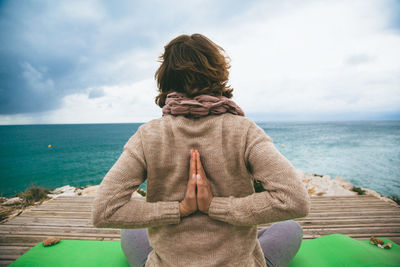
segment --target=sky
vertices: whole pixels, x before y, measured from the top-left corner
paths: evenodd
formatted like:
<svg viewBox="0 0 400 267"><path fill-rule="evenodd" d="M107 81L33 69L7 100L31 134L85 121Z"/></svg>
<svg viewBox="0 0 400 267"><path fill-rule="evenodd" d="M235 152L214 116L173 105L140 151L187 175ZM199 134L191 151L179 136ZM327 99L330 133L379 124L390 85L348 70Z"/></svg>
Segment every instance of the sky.
<svg viewBox="0 0 400 267"><path fill-rule="evenodd" d="M232 99L242 108L247 116L257 121L284 120L355 120L400 119L400 1L379 0L331 1L289 1L285 0L267 1L231 1L227 0L185 1L102 1L98 0L80 1L8 1L0 0L0 124L109 123L144 122L161 117L161 109L153 102L158 92L154 74L159 65L158 59L167 43L178 35L200 33L206 36L224 48L231 61L229 84L234 88Z"/></svg>

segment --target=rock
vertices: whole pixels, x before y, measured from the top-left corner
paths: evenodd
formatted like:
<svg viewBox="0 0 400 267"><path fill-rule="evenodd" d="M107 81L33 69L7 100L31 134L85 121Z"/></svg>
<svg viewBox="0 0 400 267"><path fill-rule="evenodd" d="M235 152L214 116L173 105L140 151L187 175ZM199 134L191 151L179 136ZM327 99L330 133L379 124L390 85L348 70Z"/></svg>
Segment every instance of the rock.
<svg viewBox="0 0 400 267"><path fill-rule="evenodd" d="M55 189L51 191L51 194L48 194L48 196L53 198L61 196L76 196L75 189L76 188L69 185L65 185L67 186L60 187Z"/></svg>
<svg viewBox="0 0 400 267"><path fill-rule="evenodd" d="M388 242L388 243L382 246L381 248L386 249L391 249L392 247L392 243Z"/></svg>
<svg viewBox="0 0 400 267"><path fill-rule="evenodd" d="M328 189L326 195L333 196L348 196L355 195L358 193L348 190L334 180L331 180L329 183Z"/></svg>
<svg viewBox="0 0 400 267"><path fill-rule="evenodd" d="M95 185L93 186L89 186L85 188L81 191L81 196L95 196L97 192L99 185Z"/></svg>
<svg viewBox="0 0 400 267"><path fill-rule="evenodd" d="M11 198L2 203L2 205L8 206L20 204L22 201L23 200L19 197L14 197L12 198Z"/></svg>
<svg viewBox="0 0 400 267"><path fill-rule="evenodd" d="M47 246L45 247L57 244L59 242L60 242L61 239L56 237L50 237L46 239L42 242L44 246Z"/></svg>
<svg viewBox="0 0 400 267"><path fill-rule="evenodd" d="M59 194L66 193L70 193L75 191L75 187L73 187L69 185L65 185L65 186L57 188L51 191L52 194Z"/></svg>
<svg viewBox="0 0 400 267"><path fill-rule="evenodd" d="M321 177L323 177L323 175L317 174L312 174L310 175Z"/></svg>
<svg viewBox="0 0 400 267"><path fill-rule="evenodd" d="M374 196L378 198L381 198L382 197L381 194L380 194L377 192L373 190L365 188L362 188L362 190L364 190L366 195L370 195Z"/></svg>
<svg viewBox="0 0 400 267"><path fill-rule="evenodd" d="M76 188L69 185L67 185L62 187L54 189L52 192L52 194L48 194L49 197L54 198L61 196L80 196L87 197L96 196L97 191L100 185L94 185L85 187L87 188L79 187ZM142 198L144 197L135 191L132 195L132 198Z"/></svg>
<svg viewBox="0 0 400 267"><path fill-rule="evenodd" d="M132 198L144 198L142 195L135 191L132 195L131 199Z"/></svg>
<svg viewBox="0 0 400 267"><path fill-rule="evenodd" d="M344 196L355 195L356 192L351 191L352 185L346 181L341 177L337 179L333 179L328 175L305 174L298 170L297 171L299 175L301 175L303 183L308 191L309 195L324 196Z"/></svg>
<svg viewBox="0 0 400 267"><path fill-rule="evenodd" d="M384 196L377 192L371 189L365 188L363 188L361 189L365 191L365 195L370 195L378 198L386 202L393 204L394 206L398 206L398 204L394 201L388 197Z"/></svg>
<svg viewBox="0 0 400 267"><path fill-rule="evenodd" d="M77 195L84 196L96 196L97 191L99 187L99 185L92 185L94 186L89 186L83 189L80 189L76 190ZM144 197L135 191L132 195L132 198L142 198Z"/></svg>
<svg viewBox="0 0 400 267"><path fill-rule="evenodd" d="M370 243L373 244L378 245L376 244L380 244L383 245L384 243L384 241L380 239L373 236L370 238Z"/></svg>
<svg viewBox="0 0 400 267"><path fill-rule="evenodd" d="M352 191L353 185L353 184L347 181L342 177L340 176L338 176L334 179L333 180L347 190Z"/></svg>
<svg viewBox="0 0 400 267"><path fill-rule="evenodd" d="M331 178L329 175L324 175L324 176L320 178L322 180L328 182L332 179Z"/></svg>

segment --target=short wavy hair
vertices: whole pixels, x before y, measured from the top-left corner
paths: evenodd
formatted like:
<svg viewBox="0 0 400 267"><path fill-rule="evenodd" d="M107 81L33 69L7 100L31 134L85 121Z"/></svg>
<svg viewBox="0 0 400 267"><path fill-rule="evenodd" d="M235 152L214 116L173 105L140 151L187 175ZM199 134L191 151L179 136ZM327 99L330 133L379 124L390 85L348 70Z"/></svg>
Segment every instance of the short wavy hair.
<svg viewBox="0 0 400 267"><path fill-rule="evenodd" d="M202 94L206 94L231 98L233 89L228 85L229 69L231 67L229 63L230 59L226 56L223 48L216 44L206 37L200 34L194 34L190 35L180 35L171 41L164 47L165 51L159 58L161 64L155 74L155 78L157 82L159 94L155 99L156 104L163 108L165 101L168 94L174 91L184 93L189 97L193 97Z"/></svg>

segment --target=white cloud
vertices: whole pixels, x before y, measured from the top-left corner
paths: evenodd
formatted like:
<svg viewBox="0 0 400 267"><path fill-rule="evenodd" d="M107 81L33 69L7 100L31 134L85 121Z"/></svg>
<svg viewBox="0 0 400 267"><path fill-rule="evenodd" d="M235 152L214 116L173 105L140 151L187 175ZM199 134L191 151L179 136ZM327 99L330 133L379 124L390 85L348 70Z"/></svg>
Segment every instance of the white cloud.
<svg viewBox="0 0 400 267"><path fill-rule="evenodd" d="M83 22L89 22L91 21L96 22L102 20L105 16L106 11L104 10L99 2L94 0L87 0L85 1L73 1L61 2L59 6L59 11L58 16L60 14L69 20L79 20Z"/></svg>
<svg viewBox="0 0 400 267"><path fill-rule="evenodd" d="M89 98L87 94L83 93L71 94L64 98L63 106L59 110L42 115L50 123L105 123L112 122L119 123L136 121L141 122L147 121L161 114L161 109L155 105L153 100L156 95L155 86L153 80L144 80L130 85L107 86L100 88L104 93L103 97L95 98Z"/></svg>
<svg viewBox="0 0 400 267"><path fill-rule="evenodd" d="M381 112L400 110L400 78L398 74L400 69L400 36L383 29L388 19L382 11L382 2L364 1L324 2L311 2L300 7L291 6L277 16L262 18L261 14L264 10L259 6L246 15L257 19L248 18L247 22L224 32L222 39L232 59L232 70L231 81L236 90L237 101L249 112L273 113L277 112L291 114L298 112L307 113L364 112L372 110ZM356 65L347 64L346 60L360 54L369 59ZM246 21L245 17L237 20Z"/></svg>
<svg viewBox="0 0 400 267"><path fill-rule="evenodd" d="M145 122L157 117L161 117L161 109L154 103L154 99L157 94L154 80L150 79L127 85L107 86L99 88L88 88L86 93L81 93L71 94L63 98L63 104L61 108L55 111L50 111L33 114L3 115L0 118L2 124L29 124L33 121L38 124L83 123L117 123L140 122ZM103 92L102 97L90 98L90 94L93 90Z"/></svg>

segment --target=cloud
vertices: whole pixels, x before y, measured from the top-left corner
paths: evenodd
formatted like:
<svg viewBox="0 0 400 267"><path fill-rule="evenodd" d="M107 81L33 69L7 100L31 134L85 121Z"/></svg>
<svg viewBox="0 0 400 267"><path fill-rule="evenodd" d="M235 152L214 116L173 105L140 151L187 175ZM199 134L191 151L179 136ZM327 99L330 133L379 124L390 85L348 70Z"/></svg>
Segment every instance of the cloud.
<svg viewBox="0 0 400 267"><path fill-rule="evenodd" d="M84 122L98 123L117 122L122 123L135 121L144 122L161 115L161 111L154 103L154 98L156 94L154 88L156 83L151 79L122 86L105 86L94 91L103 93L103 97L88 97L86 93L77 93L66 96L63 100L63 107L53 112L49 112L40 116L50 123L59 123L58 118L63 117L63 123L86 123ZM143 94L144 90L149 93ZM77 113L80 116L77 118Z"/></svg>
<svg viewBox="0 0 400 267"><path fill-rule="evenodd" d="M224 48L232 59L230 84L235 88L234 99L248 114L256 114L260 117L299 118L313 118L317 115L322 118L347 117L339 114L365 114L365 119L377 114L396 114L400 112L400 54L398 50L400 42L399 4L395 1L303 1L299 2L287 1L192 1L183 3L179 1L121 1L117 4L106 1L44 1L38 2L28 1L22 5L14 1L2 2L0 11L0 124L19 123L41 123L141 121L160 116L160 109L153 103L156 92L154 73L158 66L157 58L168 41L182 33L203 33ZM111 90L124 94L130 101L119 99Z"/></svg>
<svg viewBox="0 0 400 267"><path fill-rule="evenodd" d="M232 82L236 89L236 98L248 113L264 114L269 117L274 114L285 114L288 119L297 118L299 114L311 118L318 114L320 118L325 114L332 119L332 114L382 112L398 112L400 108L400 54L397 48L400 44L400 35L386 28L387 18L382 11L388 8L378 2L366 1L338 2L308 2L300 6L289 6L276 15L263 19L261 15L265 8L259 7L251 10L244 16L253 18L238 28L225 32L223 37L232 55ZM234 31L246 33L243 38L234 38ZM348 58L358 64L348 64Z"/></svg>
<svg viewBox="0 0 400 267"><path fill-rule="evenodd" d="M346 62L347 64L354 65L363 64L367 63L371 61L373 61L373 59L369 56L365 54L354 54L347 57Z"/></svg>
<svg viewBox="0 0 400 267"><path fill-rule="evenodd" d="M95 89L91 89L88 95L89 100L90 99L102 97L105 95L104 90L103 88L93 88Z"/></svg>

